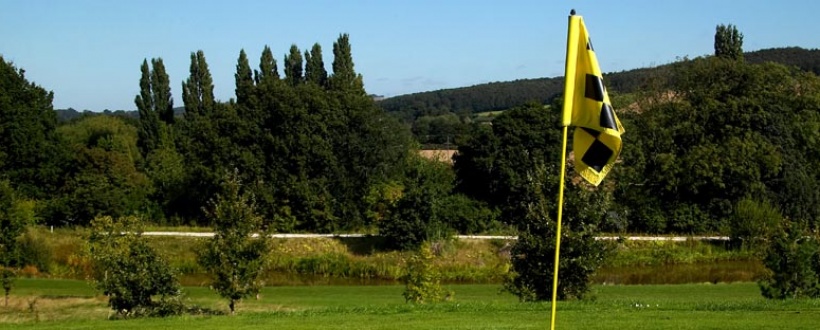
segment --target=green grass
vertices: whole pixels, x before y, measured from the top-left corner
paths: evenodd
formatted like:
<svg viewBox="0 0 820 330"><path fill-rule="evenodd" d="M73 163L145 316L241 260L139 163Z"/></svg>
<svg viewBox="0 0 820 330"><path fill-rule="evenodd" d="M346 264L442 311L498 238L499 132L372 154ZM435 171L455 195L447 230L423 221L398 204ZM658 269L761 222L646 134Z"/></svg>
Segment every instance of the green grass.
<svg viewBox="0 0 820 330"><path fill-rule="evenodd" d="M252 329L264 328L297 329L543 329L549 326L549 303L520 303L512 295L499 293L499 285L456 285L448 287L456 293L453 301L429 305L412 305L403 303L401 286L313 286L264 288L261 300L252 299L241 302L236 316L185 316L160 319L106 320L108 313L104 299L100 299L85 282L65 280L21 279L13 292L13 307L0 307L0 327L4 329ZM754 283L727 284L646 285L642 286L596 286L590 300L559 302L557 327L563 329L816 329L820 316L820 300L797 300L775 301L763 299ZM226 310L226 303L207 288L195 287L185 289L187 303ZM16 303L32 300L37 297L43 302L32 310ZM80 299L74 308L53 303L60 300ZM39 321L32 315L39 314Z"/></svg>

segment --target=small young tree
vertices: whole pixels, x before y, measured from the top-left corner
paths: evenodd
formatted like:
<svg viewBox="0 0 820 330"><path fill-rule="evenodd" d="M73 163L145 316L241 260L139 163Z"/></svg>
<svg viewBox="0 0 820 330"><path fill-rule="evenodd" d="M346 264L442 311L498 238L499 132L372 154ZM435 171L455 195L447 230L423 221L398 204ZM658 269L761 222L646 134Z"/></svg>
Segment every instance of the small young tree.
<svg viewBox="0 0 820 330"><path fill-rule="evenodd" d="M517 224L519 237L511 252L512 273L504 285L506 290L516 295L523 301L537 301L550 300L552 293L552 282L554 271L555 240L557 224L549 215L555 210L547 202L543 187L547 181L544 167L536 165L536 170L531 172L533 179L529 197L523 197L515 206L524 217ZM582 299L589 290L591 276L602 264L608 252L608 243L594 239L599 224L608 203L606 194L588 190L581 186L570 186L565 195L565 210L562 229L557 298L561 300L573 298Z"/></svg>
<svg viewBox="0 0 820 330"><path fill-rule="evenodd" d="M93 263L95 287L109 297L108 305L121 316L160 316L182 313L182 305L179 301L180 289L174 274L166 261L152 248L148 245L146 240L141 234L141 220L135 216L122 217L115 220L109 216L95 218L92 222L92 233L89 240L91 258ZM153 301L156 296L160 297L160 301Z"/></svg>
<svg viewBox="0 0 820 330"><path fill-rule="evenodd" d="M229 174L223 179L222 192L212 199L205 211L215 230L215 235L199 253L199 262L213 278L212 287L224 298L229 299L230 314L234 314L237 301L258 293L263 285L261 276L266 267L267 256L270 250L267 234L262 232L262 218L256 213L254 197L249 193L243 191L237 171ZM257 232L259 237L253 237Z"/></svg>
<svg viewBox="0 0 820 330"><path fill-rule="evenodd" d="M402 293L406 301L421 304L428 302L437 302L453 294L441 288L439 275L433 268L432 262L434 257L429 242L424 242L416 253L410 257L407 263L407 272L401 279L405 284L405 291Z"/></svg>

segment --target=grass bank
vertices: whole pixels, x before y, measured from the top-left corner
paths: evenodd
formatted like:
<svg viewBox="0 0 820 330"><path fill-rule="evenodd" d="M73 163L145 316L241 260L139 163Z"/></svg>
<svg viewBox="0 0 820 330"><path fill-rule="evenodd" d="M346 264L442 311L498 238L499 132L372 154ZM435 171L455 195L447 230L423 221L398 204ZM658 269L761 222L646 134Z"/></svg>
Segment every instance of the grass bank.
<svg viewBox="0 0 820 330"><path fill-rule="evenodd" d="M106 320L108 313L104 299L99 298L84 282L64 280L24 279L19 282L10 307L0 307L0 324L3 329L107 329L250 329L254 328L323 329L543 329L549 325L549 303L520 303L512 295L499 293L499 285L449 285L455 293L454 301L428 305L411 305L403 302L401 286L322 286L266 287L260 300L242 301L236 316L187 316L158 319ZM820 318L820 300L798 300L774 301L763 299L754 283L735 283L730 284L643 285L639 286L594 286L594 298L586 301L559 302L557 327L564 329L611 329L615 328L644 329L815 329ZM225 302L204 287L186 287L187 303L226 310ZM26 302L37 300L31 309Z"/></svg>
<svg viewBox="0 0 820 330"><path fill-rule="evenodd" d="M728 249L725 242L693 241L678 242L666 241L609 241L613 252L596 278L597 283L631 284L751 281L762 269L751 252ZM269 285L395 284L402 273L410 253L384 249L384 243L380 237L363 237L359 238L279 238L271 240L273 252L269 255L271 267L266 280ZM514 241L501 239L489 240L462 239L435 243L432 247L435 255L434 266L446 283L499 283L509 271L510 250ZM24 238L36 262L20 274L25 277L47 277L85 279L88 271L88 258L84 253L86 230L59 229L53 232L41 228L29 231ZM201 267L197 264L195 251L203 244L205 238L152 236L147 239L178 270L184 285L207 285L208 281ZM670 274L675 276L658 277L657 274Z"/></svg>

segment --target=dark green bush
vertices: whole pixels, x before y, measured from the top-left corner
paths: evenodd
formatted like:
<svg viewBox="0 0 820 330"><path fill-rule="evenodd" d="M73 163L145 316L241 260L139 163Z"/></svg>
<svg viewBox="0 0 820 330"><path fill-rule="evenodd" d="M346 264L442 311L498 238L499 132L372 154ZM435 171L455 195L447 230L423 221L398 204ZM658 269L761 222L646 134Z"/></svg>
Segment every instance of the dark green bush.
<svg viewBox="0 0 820 330"><path fill-rule="evenodd" d="M784 220L781 224L769 238L769 244L764 252L763 263L768 270L768 274L759 281L762 295L767 298L774 299L797 298L820 298L820 241L816 235L811 235L804 224L799 222Z"/></svg>

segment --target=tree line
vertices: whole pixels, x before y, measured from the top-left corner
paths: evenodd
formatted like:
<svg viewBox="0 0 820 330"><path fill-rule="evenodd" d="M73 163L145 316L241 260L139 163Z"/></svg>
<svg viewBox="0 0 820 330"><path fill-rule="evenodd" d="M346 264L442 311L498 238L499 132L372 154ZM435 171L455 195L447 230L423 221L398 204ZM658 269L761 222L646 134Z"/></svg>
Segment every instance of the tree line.
<svg viewBox="0 0 820 330"><path fill-rule="evenodd" d="M36 200L39 222L51 225L85 225L97 215L122 216L138 212L159 223L204 225L202 207L219 190L217 183L224 174L237 169L248 190L254 193L268 225L282 231L311 231L364 230L382 215L372 212L384 201L379 188L399 181L413 142L405 127L383 113L365 93L361 76L355 72L348 36L342 34L333 46L332 74L326 71L321 46L317 44L303 53L294 44L284 59L281 70L269 47L263 49L258 70L251 70L245 50L240 51L236 67L236 97L224 103L213 98L213 83L203 51L191 53L190 75L181 85L184 115L175 117L171 83L161 58L145 59L140 68L139 94L134 97L140 119L114 116L85 116L59 125L51 108L51 93L25 80L23 71L4 61L4 81L8 86L3 111L3 143L0 172L22 198Z"/></svg>
<svg viewBox="0 0 820 330"><path fill-rule="evenodd" d="M251 195L265 231L361 232L382 234L393 248L412 249L455 232L515 231L521 236L512 260L515 272L507 288L527 299L544 299L551 291L541 279L551 277L551 264L537 262L551 257L560 152L559 113L561 98L515 106L487 122L468 122L453 167L419 158L409 128L381 109L365 92L361 76L355 72L348 35L341 35L333 45L332 72L326 72L320 44L305 52L292 45L280 68L268 46L261 52L259 69L250 69L246 53L240 50L235 73L236 97L224 103L214 99L212 82L204 52L191 53L190 75L182 84L184 115L174 116L170 83L161 58L143 61L136 99L140 120L107 116L87 116L58 125L51 104L53 94L26 80L23 71L1 60L0 137L0 200L6 205L0 219L11 224L87 225L100 215L116 218L137 214L157 224L217 225L207 202L228 193L221 183L235 174L243 192ZM817 230L820 204L820 112L820 79L813 73L775 63L753 63L742 56L742 36L730 33L716 40L715 56L684 59L644 79L635 93L614 95L613 101L625 128L623 154L603 185L595 189L579 181L570 168L565 203L565 254L560 297L582 297L587 289L586 280L606 256L606 246L593 239L599 233L719 233L731 235L739 245L752 246L766 242L782 242L777 253L785 255L789 243L772 237L803 237ZM801 242L810 249L817 240ZM818 259L816 253L799 255Z"/></svg>

